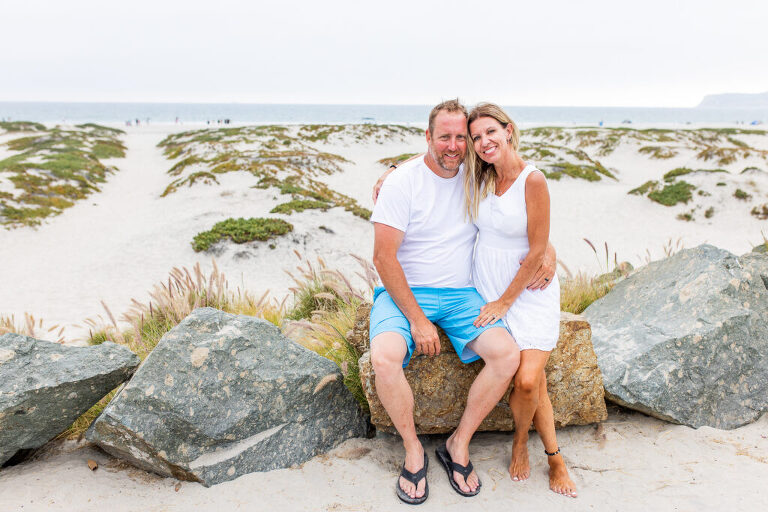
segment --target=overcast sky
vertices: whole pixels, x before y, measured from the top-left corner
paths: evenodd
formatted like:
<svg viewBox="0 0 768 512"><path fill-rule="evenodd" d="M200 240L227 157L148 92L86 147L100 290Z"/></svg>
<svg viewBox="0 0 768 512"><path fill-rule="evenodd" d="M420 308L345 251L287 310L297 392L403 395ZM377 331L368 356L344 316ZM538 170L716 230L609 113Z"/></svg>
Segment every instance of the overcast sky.
<svg viewBox="0 0 768 512"><path fill-rule="evenodd" d="M467 1L441 0L320 1L146 0L3 0L0 6L0 101L103 101L428 104L456 95L469 104L484 99L507 105L695 106L706 93L768 91L768 4L767 0L689 1L662 0Z"/></svg>

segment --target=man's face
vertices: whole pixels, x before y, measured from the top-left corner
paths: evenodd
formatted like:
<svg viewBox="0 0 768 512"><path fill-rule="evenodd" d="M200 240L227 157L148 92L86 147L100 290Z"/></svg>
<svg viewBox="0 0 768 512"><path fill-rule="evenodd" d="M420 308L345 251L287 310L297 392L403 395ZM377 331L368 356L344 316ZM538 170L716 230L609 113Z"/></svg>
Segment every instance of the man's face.
<svg viewBox="0 0 768 512"><path fill-rule="evenodd" d="M450 172L456 171L464 159L467 147L466 142L466 124L467 120L463 113L440 111L434 119L433 131L427 130L428 151L433 160L443 169Z"/></svg>

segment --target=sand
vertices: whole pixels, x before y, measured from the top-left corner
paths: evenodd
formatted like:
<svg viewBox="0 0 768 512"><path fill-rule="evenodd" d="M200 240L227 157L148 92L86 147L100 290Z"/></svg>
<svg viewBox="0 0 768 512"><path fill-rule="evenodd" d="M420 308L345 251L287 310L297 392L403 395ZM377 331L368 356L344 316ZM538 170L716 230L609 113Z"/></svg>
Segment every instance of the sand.
<svg viewBox="0 0 768 512"><path fill-rule="evenodd" d="M484 486L475 498L462 498L452 490L433 452L444 436L424 436L423 443L431 458L428 474L430 497L418 510L480 511L495 510L537 511L544 510L655 511L766 510L768 497L762 489L768 476L768 417L731 431L673 425L629 411L611 408L608 420L599 426L568 427L558 431L560 445L580 494L576 500L557 495L548 489L547 466L539 439L534 433L529 441L532 466L531 478L524 482L512 482L507 472L512 435L501 433L477 434L471 446L471 456ZM50 511L165 511L211 510L370 511L405 510L393 490L404 452L398 438L383 434L375 439L350 439L331 452L314 458L300 467L252 474L211 487L159 477L128 466L95 448L73 442L55 443L35 460L0 470L0 510L5 512ZM87 467L89 458L100 465L94 472Z"/></svg>
<svg viewBox="0 0 768 512"><path fill-rule="evenodd" d="M278 300L290 293L293 282L283 270L293 270L298 262L292 251L298 250L310 259L321 256L332 266L354 270L359 268L349 254L372 258L373 229L369 223L336 207L326 212L311 210L282 217L296 226L293 233L276 241L274 250L262 243L225 246L209 253L195 253L189 245L194 235L229 217L275 216L268 211L284 200L273 190L252 189L256 179L243 173L220 174L221 185L186 187L164 198L159 197L173 178L165 173L176 162L167 160L155 145L171 132L194 129L200 126L152 125L126 128L127 158L107 161L120 168L97 193L36 228L0 230L0 313L22 319L25 312L45 320L46 325L64 326L67 341L82 339L87 330L82 327L85 319L104 315L102 299L116 316L126 311L132 298L146 302L152 286L166 279L171 268L199 264L209 272L213 256L233 287L244 287L259 295L268 289ZM583 271L592 275L606 271L604 244L608 244L611 269L614 256L638 266L664 256L664 246L691 247L707 242L741 255L762 241L761 230L768 236L767 223L748 214L751 207L768 201L768 173L739 175L742 168L752 165L767 170L766 161L756 156L727 166L728 175L685 177L692 183L701 185L713 195L700 200L694 223L676 219L677 214L691 210L691 205L662 206L644 197L627 195L627 191L680 165L695 168L715 166L695 159L695 152L683 150L673 160L652 160L637 152L637 145L621 144L611 156L595 156L589 147L585 149L617 175L618 179L595 182L567 178L549 183L552 201L551 239L563 264L560 273ZM362 206L372 208L371 186L386 168L377 162L380 158L424 150L425 142L422 136L410 136L403 140L362 144L347 137L316 147L346 157L351 163L342 164L343 172L318 178L335 189L358 200ZM742 203L731 196L737 186L753 194L751 200ZM768 150L768 136L750 138L753 146ZM716 213L710 220L703 217L704 206L713 206ZM597 246L600 254L596 256L583 238ZM726 180L728 187L716 187L713 181ZM52 340L56 333L39 333Z"/></svg>
<svg viewBox="0 0 768 512"><path fill-rule="evenodd" d="M194 186L161 199L160 195L171 180L165 173L172 165L155 145L168 134L191 126L152 125L126 128L127 157L108 162L120 167L99 192L37 228L0 230L0 314L23 316L24 311L63 327L68 342L83 342L83 319L104 315L100 302L104 301L116 315L127 310L132 297L145 302L153 285L164 280L171 268L199 264L209 271L213 255L233 287L242 286L256 293L269 289L278 298L288 293L292 282L284 270L295 268L294 249L312 258L322 255L331 266L355 270L351 252L370 259L372 252L372 226L337 207L326 212L308 211L283 217L296 226L292 234L277 241L273 250L265 244L226 245L213 254L193 252L189 244L195 234L228 217L264 216L281 200L274 191L253 189L254 178L237 173L223 175L219 186ZM768 499L759 491L768 477L768 418L732 431L678 426L614 408L604 426L572 427L559 431L560 442L581 497L571 501L548 491L544 456L535 435L530 442L534 472L528 482L515 484L506 475L511 439L507 434L479 434L472 445L472 456L485 484L481 496L467 501L453 492L434 456L430 470L431 496L423 510L547 509L556 507L571 510L755 510L768 506ZM350 440L332 453L312 459L301 467L250 475L209 489L186 482L175 492L177 482L127 467L89 446L56 442L34 460L0 471L0 511L55 510L330 510L391 510L401 506L392 491L403 451L397 439L385 436L370 440ZM692 247L706 241L740 255L761 241L761 228L768 235L767 223L747 214L752 205L768 201L768 175L738 175L739 170L752 164L766 170L766 162L759 158L728 165L727 189L717 190L710 176L686 178L712 193L704 199L718 211L712 219L704 219L700 210L692 223L674 218L692 206L664 207L626 191L677 166L704 167L689 150L669 161L651 161L629 145L621 145L612 155L597 158L620 178L593 183L566 178L549 182L552 199L552 241L567 269L595 274L604 271L603 253L597 257L582 239L587 238L600 248L607 242L611 253L636 265L664 256L664 244ZM422 136L380 144L360 144L348 139L319 147L350 159L341 173L321 178L328 184L371 208L370 187L384 169L377 159L424 149ZM730 196L737 185L754 196L744 204ZM749 143L768 150L768 137L756 138ZM100 468L92 473L85 464L88 459L98 460ZM441 437L425 439L431 452ZM55 339L56 333L41 333L41 337Z"/></svg>

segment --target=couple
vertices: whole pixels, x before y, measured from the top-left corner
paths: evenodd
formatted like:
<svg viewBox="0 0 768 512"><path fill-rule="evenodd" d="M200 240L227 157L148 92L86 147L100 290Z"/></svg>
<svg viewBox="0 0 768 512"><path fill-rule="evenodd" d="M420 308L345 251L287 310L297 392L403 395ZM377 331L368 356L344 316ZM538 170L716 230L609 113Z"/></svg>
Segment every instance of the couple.
<svg viewBox="0 0 768 512"><path fill-rule="evenodd" d="M529 426L533 423L541 437L549 462L550 489L575 498L575 487L568 474L556 440L552 407L547 393L544 367L559 335L559 286L554 272L555 258L549 238L549 196L544 175L517 155L519 132L513 121L496 105L480 104L469 113L456 99L439 104L431 111L426 136L428 152L393 170L382 184L371 219L375 230L374 263L384 285L375 289L370 321L371 355L378 396L402 438L407 456L395 487L400 500L417 505L428 498L427 468L428 458L416 434L413 416L414 398L403 371L415 351L431 356L441 350L435 323L446 332L462 362L467 363L483 358L485 365L470 388L465 410L457 429L436 452L454 490L464 496L475 496L482 486L469 458L469 442L485 416L497 405L514 377L510 405L516 426L509 472L513 481L525 480L530 474L527 446Z"/></svg>

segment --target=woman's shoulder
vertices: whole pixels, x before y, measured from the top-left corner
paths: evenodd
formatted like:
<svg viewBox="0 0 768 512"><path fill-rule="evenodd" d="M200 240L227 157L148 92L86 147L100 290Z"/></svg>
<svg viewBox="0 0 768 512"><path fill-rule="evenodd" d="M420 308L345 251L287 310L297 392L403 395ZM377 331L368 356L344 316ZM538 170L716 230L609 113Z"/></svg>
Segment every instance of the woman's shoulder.
<svg viewBox="0 0 768 512"><path fill-rule="evenodd" d="M525 193L528 197L530 195L547 194L548 192L547 180L545 174L541 170L531 165L525 180Z"/></svg>

